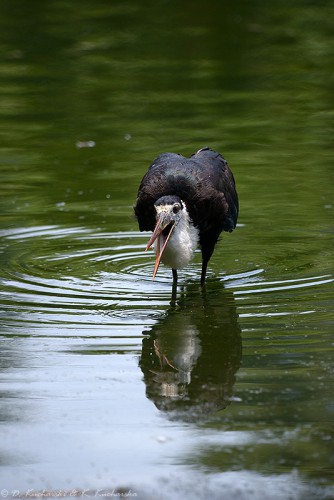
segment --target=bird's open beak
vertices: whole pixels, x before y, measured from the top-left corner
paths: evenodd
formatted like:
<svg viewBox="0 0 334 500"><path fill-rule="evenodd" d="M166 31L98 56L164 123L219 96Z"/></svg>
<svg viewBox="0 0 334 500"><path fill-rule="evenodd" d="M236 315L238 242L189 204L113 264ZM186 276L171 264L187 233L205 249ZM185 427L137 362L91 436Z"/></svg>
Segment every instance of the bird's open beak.
<svg viewBox="0 0 334 500"><path fill-rule="evenodd" d="M153 274L153 281L155 277L159 267L162 256L175 226L174 221L172 221L168 213L162 212L156 224L155 228L151 237L147 245L145 250L148 250L157 239L156 252L156 257L154 269ZM162 235L163 230L170 224L170 228L166 238L165 239Z"/></svg>

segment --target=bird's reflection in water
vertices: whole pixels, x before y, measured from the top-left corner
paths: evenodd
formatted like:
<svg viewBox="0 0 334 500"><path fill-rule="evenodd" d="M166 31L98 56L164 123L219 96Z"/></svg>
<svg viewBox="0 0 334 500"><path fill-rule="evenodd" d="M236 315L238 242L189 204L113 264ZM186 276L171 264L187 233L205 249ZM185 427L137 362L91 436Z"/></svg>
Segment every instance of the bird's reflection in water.
<svg viewBox="0 0 334 500"><path fill-rule="evenodd" d="M236 374L241 362L242 345L235 304L232 293L226 290L221 282L210 282L206 290L200 291L197 285L186 285L177 303L173 302L166 314L152 329L148 337L144 338L140 366L144 375L147 397L154 402L157 408L167 413L170 418L189 421L199 419L215 411L223 409L230 403Z"/></svg>

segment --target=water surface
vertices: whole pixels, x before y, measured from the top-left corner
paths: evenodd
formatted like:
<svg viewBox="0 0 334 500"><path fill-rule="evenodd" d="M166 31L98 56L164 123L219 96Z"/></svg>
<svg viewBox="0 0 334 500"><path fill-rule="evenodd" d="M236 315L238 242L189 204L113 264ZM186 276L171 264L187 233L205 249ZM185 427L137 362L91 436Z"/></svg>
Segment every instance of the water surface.
<svg viewBox="0 0 334 500"><path fill-rule="evenodd" d="M4 497L73 495L126 492L145 499L194 498L296 499L333 498L333 194L333 52L332 30L333 6L328 2L283 2L274 7L259 1L232 5L213 1L204 9L200 3L81 2L79 7L67 2L5 2L1 8L1 63L0 158L1 253L0 270L1 320L0 335L1 423L0 488ZM210 263L206 288L200 289L200 253L181 275L173 298L170 271L162 267L152 283L153 253L144 251L149 235L139 232L132 210L139 182L154 157L166 150L188 155L207 144L224 154L236 177L241 207L237 231L223 236Z"/></svg>

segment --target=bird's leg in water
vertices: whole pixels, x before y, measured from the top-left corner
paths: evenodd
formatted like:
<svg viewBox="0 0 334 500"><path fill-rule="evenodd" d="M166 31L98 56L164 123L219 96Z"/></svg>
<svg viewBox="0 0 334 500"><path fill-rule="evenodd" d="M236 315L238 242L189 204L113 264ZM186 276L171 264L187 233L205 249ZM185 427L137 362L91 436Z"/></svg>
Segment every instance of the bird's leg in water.
<svg viewBox="0 0 334 500"><path fill-rule="evenodd" d="M175 306L177 287L177 271L176 269L172 269L173 277L172 291L172 295L170 304L174 307Z"/></svg>
<svg viewBox="0 0 334 500"><path fill-rule="evenodd" d="M207 260L203 258L202 263L201 280L201 286L204 286L205 282L207 268L208 260Z"/></svg>

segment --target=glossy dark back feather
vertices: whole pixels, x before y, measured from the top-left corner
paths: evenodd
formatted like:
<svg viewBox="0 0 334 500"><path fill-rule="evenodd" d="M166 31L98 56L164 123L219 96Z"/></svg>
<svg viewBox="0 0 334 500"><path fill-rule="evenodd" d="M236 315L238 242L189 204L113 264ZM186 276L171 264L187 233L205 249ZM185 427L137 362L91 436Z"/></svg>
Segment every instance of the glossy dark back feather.
<svg viewBox="0 0 334 500"><path fill-rule="evenodd" d="M238 214L238 199L233 175L224 158L218 153L208 148L203 148L189 158L173 153L164 153L156 158L143 178L140 185L134 210L138 221L140 230L153 230L155 225L155 215L154 202L162 196L169 195L177 195L184 201L195 226L199 228L200 236L200 243L203 244L203 237L207 238L210 233L216 242L221 231L232 231L236 226Z"/></svg>

